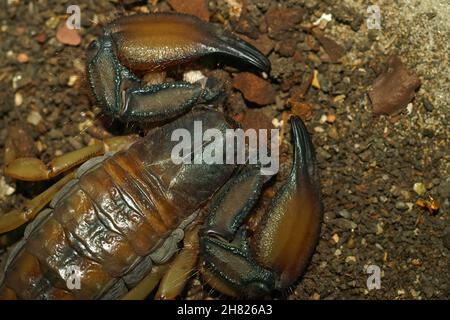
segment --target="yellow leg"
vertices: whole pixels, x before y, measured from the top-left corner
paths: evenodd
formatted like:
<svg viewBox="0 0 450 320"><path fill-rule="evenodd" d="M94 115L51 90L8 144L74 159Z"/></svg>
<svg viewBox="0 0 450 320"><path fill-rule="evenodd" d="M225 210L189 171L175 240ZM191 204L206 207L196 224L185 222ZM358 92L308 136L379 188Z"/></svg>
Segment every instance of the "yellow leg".
<svg viewBox="0 0 450 320"><path fill-rule="evenodd" d="M142 300L146 298L153 290L158 284L161 278L170 266L166 265L161 265L159 266L154 266L150 274L145 277L136 287L131 290L120 299L124 300Z"/></svg>
<svg viewBox="0 0 450 320"><path fill-rule="evenodd" d="M15 159L6 164L4 171L5 175L19 180L30 181L38 181L47 180L54 177L79 165L93 157L98 156L110 151L116 151L121 149L135 141L137 137L133 135L131 136L124 136L111 138L106 140L101 143L95 144L63 155L55 158L47 164L43 163L40 159L27 157Z"/></svg>
<svg viewBox="0 0 450 320"><path fill-rule="evenodd" d="M199 248L199 239L198 234L200 226L197 226L187 231L184 240L184 246L181 252L179 253L171 264L168 271L164 274L155 297L156 299L167 300L171 300L180 295L197 264Z"/></svg>
<svg viewBox="0 0 450 320"><path fill-rule="evenodd" d="M51 161L49 165L44 165L42 161L36 158L21 158L13 160L7 166L5 170L6 175L23 180L43 180L48 179L58 174L69 170L75 166L80 164L92 157L112 151L118 151L125 148L138 138L133 135L128 136L116 137L108 139L101 143L91 146L66 154ZM50 202L56 193L60 190L71 180L75 178L75 171L68 174L42 193L26 203L22 210L13 210L3 215L0 215L0 234L14 230L35 218L38 213Z"/></svg>
<svg viewBox="0 0 450 320"><path fill-rule="evenodd" d="M66 185L66 183L75 178L75 173L71 172L63 178L42 193L27 202L22 210L13 210L5 214L0 216L0 234L8 232L14 230L35 218L38 213L51 201L54 195Z"/></svg>

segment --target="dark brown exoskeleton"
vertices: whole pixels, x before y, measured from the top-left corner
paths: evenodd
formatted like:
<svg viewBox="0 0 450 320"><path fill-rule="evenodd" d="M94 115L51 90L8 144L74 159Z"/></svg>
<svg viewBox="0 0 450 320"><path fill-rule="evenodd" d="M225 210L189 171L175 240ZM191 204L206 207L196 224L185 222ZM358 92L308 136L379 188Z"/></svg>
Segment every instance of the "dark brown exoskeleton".
<svg viewBox="0 0 450 320"><path fill-rule="evenodd" d="M248 232L247 221L266 181L257 165L174 163L171 153L178 142L171 139L173 132L181 127L194 136L195 121L201 122L204 130L215 129L225 135L225 130L236 128L236 123L211 108L197 106L213 104L220 93L220 84L213 80L192 83L180 82L146 85L134 72L160 70L213 53L234 57L265 71L269 71L270 63L258 50L227 32L190 16L177 14L152 14L120 18L106 27L103 36L89 46L87 61L87 77L98 103L106 112L124 121L161 122L167 123L151 130L144 138L125 140L68 154L45 165L36 159L22 158L7 165L5 174L24 180L40 180L52 177L77 165L95 155L104 154L89 160L42 196L32 200L22 213L13 212L0 217L0 233L9 231L37 216L27 227L23 239L11 250L0 285L0 299L101 299L130 298L130 292L152 281L143 291L147 294L163 278L157 298L173 298L180 292L187 276L186 271L196 265L198 250L200 255L199 268L208 285L227 295L239 297L260 297L291 286L304 272L318 239L322 217L322 207L313 145L303 122L297 117L291 118L294 158L291 173L252 234ZM201 149L216 147L216 139L201 143ZM206 211L201 227L197 227L199 211ZM178 244L184 237L185 247L177 256ZM170 261L170 270L160 269ZM41 210L51 200L49 209ZM184 157L195 157L194 151Z"/></svg>

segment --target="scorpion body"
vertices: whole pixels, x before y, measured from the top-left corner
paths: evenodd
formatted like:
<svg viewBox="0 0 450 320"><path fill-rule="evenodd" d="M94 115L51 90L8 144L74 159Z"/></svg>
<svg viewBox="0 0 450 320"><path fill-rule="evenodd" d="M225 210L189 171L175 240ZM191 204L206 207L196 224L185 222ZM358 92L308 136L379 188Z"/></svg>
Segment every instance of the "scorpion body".
<svg viewBox="0 0 450 320"><path fill-rule="evenodd" d="M91 160L79 169L78 178L72 182L56 196L52 209L28 227L25 238L16 248L15 253L10 258L13 262L7 266L11 271L7 275L0 293L11 298L32 299L56 299L69 298L86 299L103 298L108 299L121 297L151 270L152 265L166 262L177 249L177 242L183 238L182 230L193 214L231 177L234 167L229 165L214 165L205 167L200 165L175 165L171 160L171 151L175 143L162 144L175 128L182 127L192 130L193 119L200 120L214 128L232 128L218 112L203 112L199 111L154 131L134 144L127 150L108 156ZM67 291L66 275L73 266L80 267L80 290ZM166 238L165 244L160 243Z"/></svg>
<svg viewBox="0 0 450 320"><path fill-rule="evenodd" d="M213 53L235 58L268 72L271 64L257 49L227 32L191 16L175 14L151 14L120 18L107 26L100 38L89 45L87 53L86 74L97 103L108 113L121 120L156 123L160 126L153 129L143 138L124 140L116 152L108 152L107 144L90 146L55 159L48 164L34 158L19 158L6 165L4 174L18 179L35 181L48 179L82 164L75 172L70 173L42 194L29 202L23 212L10 212L0 218L0 233L5 233L29 222L22 240L17 243L7 259L4 273L0 275L0 299L119 299L140 285L155 269L170 262L170 268L161 281L159 298L176 298L189 275L183 270L199 265L200 273L210 286L226 295L238 297L261 297L289 287L302 275L313 253L319 235L322 218L320 187L313 146L306 128L300 118L291 117L294 158L290 175L272 200L272 204L253 229L249 225L249 217L267 179L261 176L259 165L193 162L177 163L171 157L176 143L171 138L173 132L180 127L195 136L195 122L202 122L203 131L214 129L224 138L228 129L236 129L239 125L211 107L222 93L221 83L212 78L191 83L175 82L147 85L134 72L160 70ZM191 140L191 152L183 157L196 158L196 149L229 152L219 139L204 140L198 145ZM80 286L72 289L67 281L75 267ZM187 247L173 259L185 231L190 233L184 240ZM167 279L176 279L177 283L167 284ZM49 208L42 210L50 201Z"/></svg>

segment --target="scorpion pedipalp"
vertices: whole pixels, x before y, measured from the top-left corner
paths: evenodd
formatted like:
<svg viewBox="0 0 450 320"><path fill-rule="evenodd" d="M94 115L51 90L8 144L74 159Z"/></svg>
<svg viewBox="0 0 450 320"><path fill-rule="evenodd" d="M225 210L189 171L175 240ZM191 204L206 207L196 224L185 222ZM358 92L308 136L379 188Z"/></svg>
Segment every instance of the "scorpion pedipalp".
<svg viewBox="0 0 450 320"><path fill-rule="evenodd" d="M292 169L288 179L274 197L271 207L265 215L259 225L252 240L252 246L257 261L277 274L277 288L284 288L294 283L304 271L313 253L319 237L323 212L320 191L319 179L316 164L314 148L310 137L304 124L299 117L291 117L291 125L293 134L294 158Z"/></svg>
<svg viewBox="0 0 450 320"><path fill-rule="evenodd" d="M227 194L218 193L219 199L214 202L225 205L226 209L214 207L204 227L203 234L200 241L203 260L203 273L211 286L228 295L239 296L244 292L247 297L257 297L268 293L275 288L279 290L289 287L302 275L313 252L319 235L322 218L322 208L313 146L307 130L300 118L293 117L291 121L294 143L294 158L292 170L287 180L275 196L269 209L263 217L250 241L247 238L243 223L246 216L249 212L250 196L258 184L247 178L237 178L238 183L229 182L225 187ZM227 198L235 200L229 202ZM246 291L240 290L245 287ZM234 217L229 214L234 213Z"/></svg>
<svg viewBox="0 0 450 320"><path fill-rule="evenodd" d="M102 107L104 111L124 121L138 121L153 122L164 121L186 113L196 105L215 101L222 90L214 81L209 81L205 84L199 83L176 82L147 85L133 72L153 72L165 70L169 67L200 58L205 55L220 54L234 58L241 62L246 62L260 70L268 72L270 68L270 61L256 48L227 31L188 15L167 13L149 15L136 15L119 18L105 27L104 35L90 44L87 54L87 75L93 92L97 101Z"/></svg>

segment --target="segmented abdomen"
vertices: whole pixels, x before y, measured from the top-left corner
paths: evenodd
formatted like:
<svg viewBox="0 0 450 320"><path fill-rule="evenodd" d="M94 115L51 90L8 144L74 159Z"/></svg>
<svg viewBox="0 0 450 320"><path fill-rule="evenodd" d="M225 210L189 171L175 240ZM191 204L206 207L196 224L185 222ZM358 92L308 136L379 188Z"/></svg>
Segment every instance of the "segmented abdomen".
<svg viewBox="0 0 450 320"><path fill-rule="evenodd" d="M126 151L118 153L83 174L66 195L56 202L52 211L46 219L42 213L35 222L30 234L26 235L10 258L4 281L0 283L0 299L64 299L118 298L126 290L136 285L137 277L145 273L152 254L177 226L208 200L230 178L236 166L221 163L208 165L200 164L175 164L171 158L172 151L179 142L169 139L176 129L182 128L193 135L196 128L194 124L201 121L204 130L218 128L224 135L226 130L233 127L220 112L199 109L192 112L151 132L144 138L134 144ZM73 267L80 269L80 289L68 290L66 279ZM207 143L210 147L221 141L203 142L203 149ZM194 140L190 148L194 152Z"/></svg>
<svg viewBox="0 0 450 320"><path fill-rule="evenodd" d="M0 294L10 298L33 299L88 299L103 297L108 290L124 277L132 267L155 249L177 226L182 219L191 213L193 209L182 195L177 195L170 191L152 172L152 166L147 163L146 147L142 142L138 142L127 151L119 153L105 160L100 166L85 173L66 196L58 202L47 220L34 229L8 268ZM68 290L66 279L75 269L80 271L80 290Z"/></svg>

